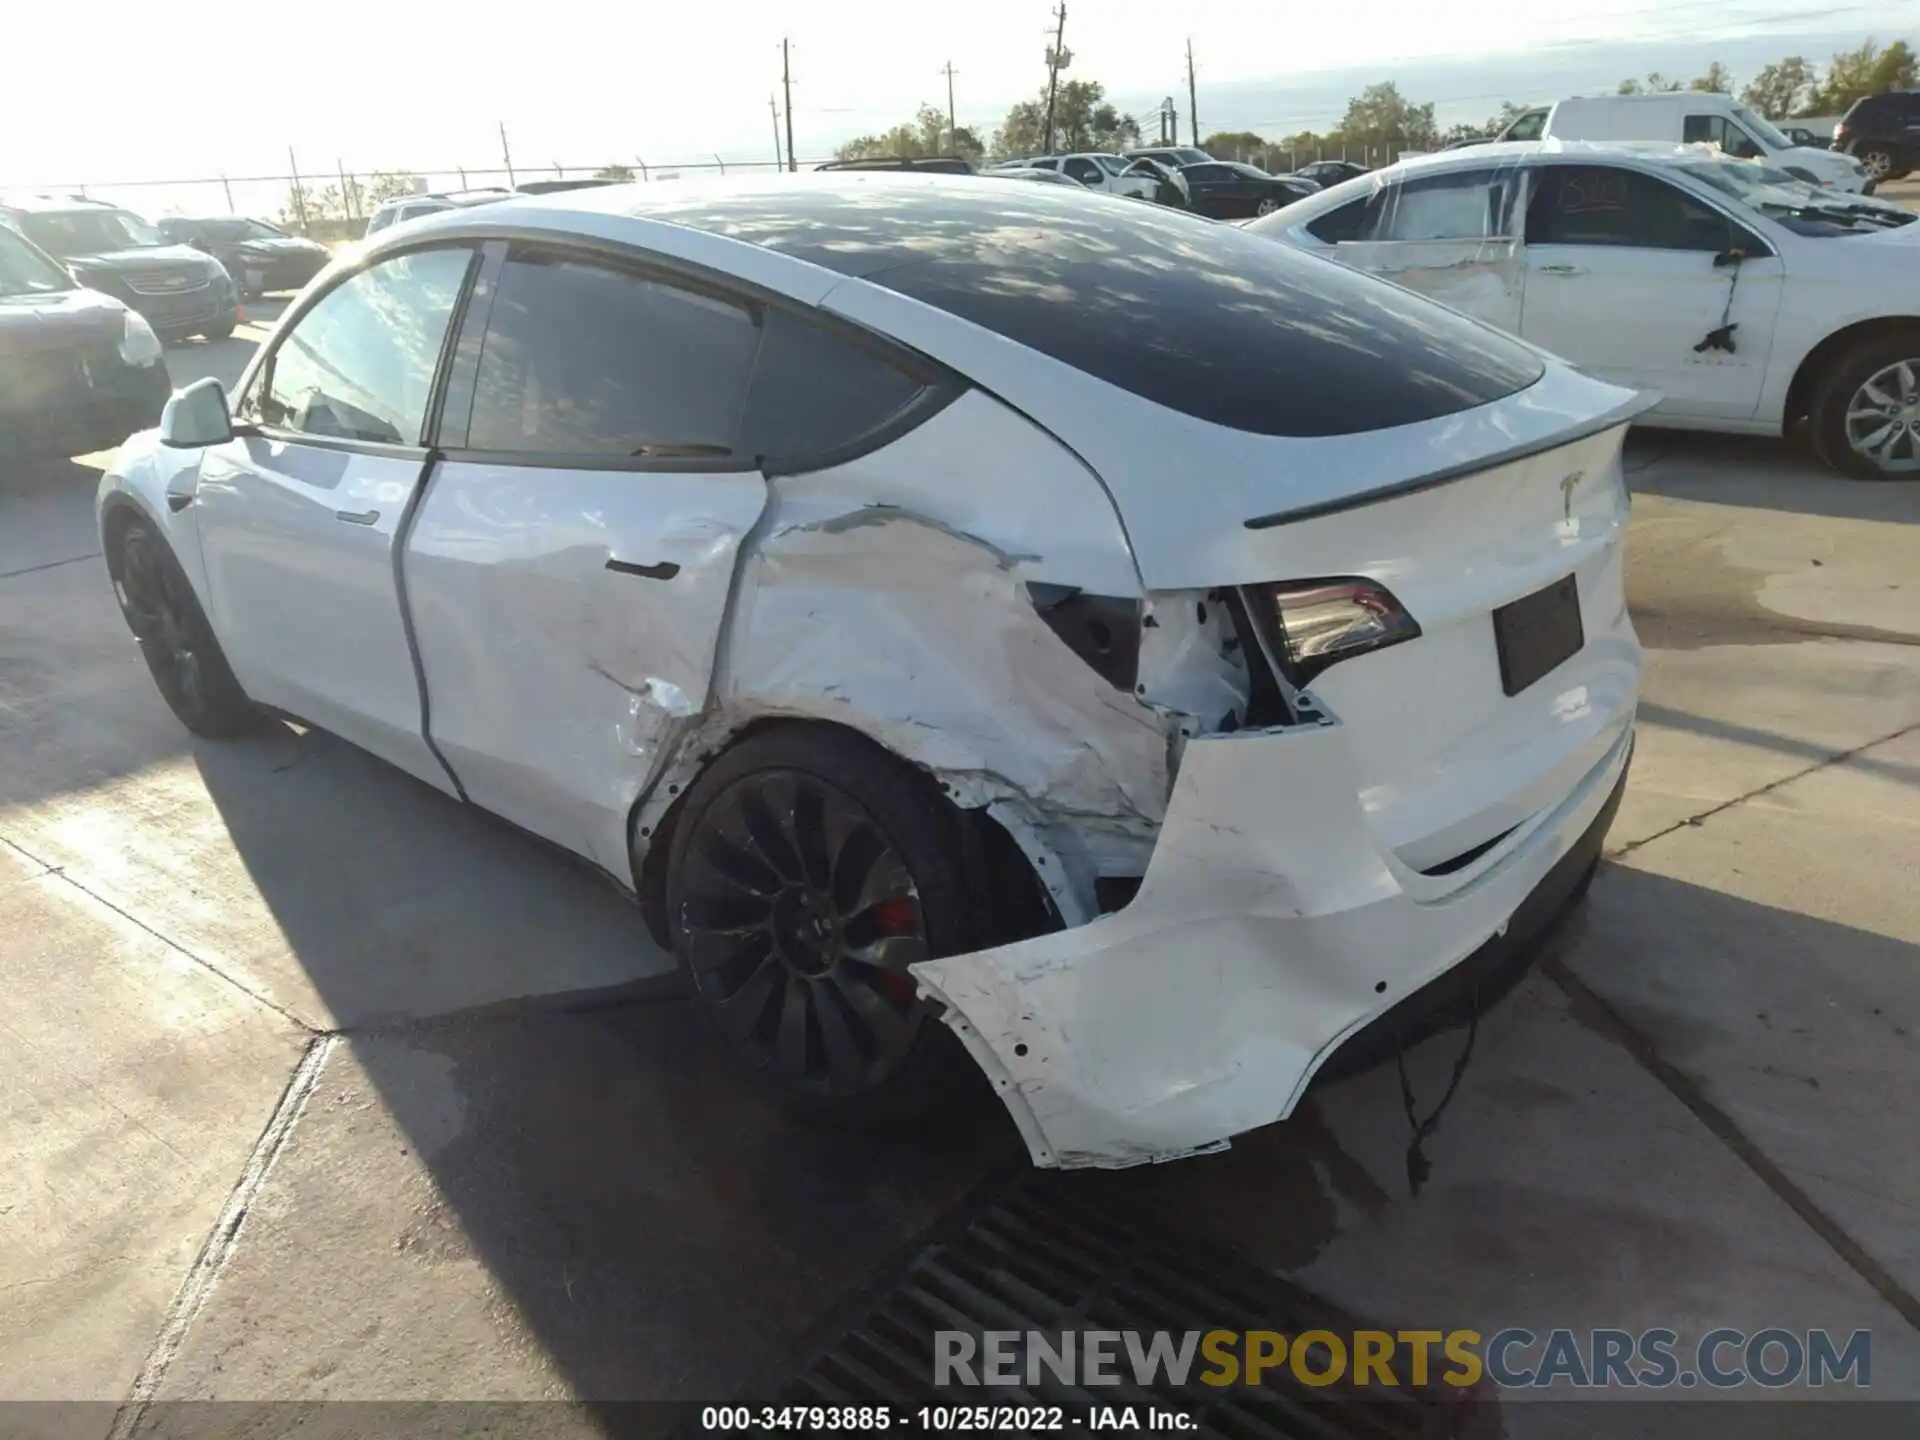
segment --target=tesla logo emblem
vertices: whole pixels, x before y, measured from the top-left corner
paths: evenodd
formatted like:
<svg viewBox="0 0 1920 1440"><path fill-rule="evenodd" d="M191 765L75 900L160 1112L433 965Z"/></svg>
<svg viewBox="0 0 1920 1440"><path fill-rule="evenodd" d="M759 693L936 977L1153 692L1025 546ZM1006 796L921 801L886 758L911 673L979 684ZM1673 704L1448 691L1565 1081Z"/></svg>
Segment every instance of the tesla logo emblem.
<svg viewBox="0 0 1920 1440"><path fill-rule="evenodd" d="M1563 499L1563 513L1566 521L1571 522L1572 501L1574 493L1585 476L1585 471L1576 471L1567 475L1558 483Z"/></svg>

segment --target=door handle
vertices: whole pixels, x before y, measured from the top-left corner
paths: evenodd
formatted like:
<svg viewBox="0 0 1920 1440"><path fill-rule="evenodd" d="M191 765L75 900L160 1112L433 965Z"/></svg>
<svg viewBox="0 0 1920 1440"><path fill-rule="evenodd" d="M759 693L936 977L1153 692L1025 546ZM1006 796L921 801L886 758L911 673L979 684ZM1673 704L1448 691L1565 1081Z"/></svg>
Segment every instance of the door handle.
<svg viewBox="0 0 1920 1440"><path fill-rule="evenodd" d="M674 562L663 562L653 565L645 565L609 558L604 566L609 571L662 581L669 581L679 573L680 567Z"/></svg>
<svg viewBox="0 0 1920 1440"><path fill-rule="evenodd" d="M1539 274L1560 277L1570 277L1582 275L1586 273L1583 267L1561 264L1539 266Z"/></svg>
<svg viewBox="0 0 1920 1440"><path fill-rule="evenodd" d="M362 512L352 512L337 510L334 517L340 521L351 524L367 526L372 525L378 521L380 512L376 510L369 510Z"/></svg>

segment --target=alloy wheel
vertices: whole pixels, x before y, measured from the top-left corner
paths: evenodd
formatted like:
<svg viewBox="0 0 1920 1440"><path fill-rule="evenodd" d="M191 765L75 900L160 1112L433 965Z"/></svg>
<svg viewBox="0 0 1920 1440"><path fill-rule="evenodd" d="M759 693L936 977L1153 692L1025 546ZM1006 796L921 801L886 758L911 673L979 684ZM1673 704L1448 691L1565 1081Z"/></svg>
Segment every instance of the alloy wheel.
<svg viewBox="0 0 1920 1440"><path fill-rule="evenodd" d="M1257 207L1257 215L1264 216L1270 214L1280 208L1278 201L1270 197L1260 200Z"/></svg>
<svg viewBox="0 0 1920 1440"><path fill-rule="evenodd" d="M773 1069L793 1088L824 1095L853 1095L882 1084L906 1058L925 1020L907 967L929 956L919 892L898 851L858 800L804 770L774 769L746 775L711 800L690 838L680 891L679 933L693 983L722 1031L750 1062Z"/></svg>
<svg viewBox="0 0 1920 1440"><path fill-rule="evenodd" d="M1886 152L1878 150L1871 150L1857 157L1868 178L1877 181L1886 179L1892 169L1891 156Z"/></svg>
<svg viewBox="0 0 1920 1440"><path fill-rule="evenodd" d="M201 660L194 634L191 598L181 593L184 582L160 551L159 542L138 528L128 534L122 550L121 600L131 626L148 654L153 671L170 696L189 703L198 696L202 679Z"/></svg>
<svg viewBox="0 0 1920 1440"><path fill-rule="evenodd" d="M1898 361L1876 372L1860 385L1848 403L1845 421L1847 443L1854 452L1885 474L1920 471L1920 357Z"/></svg>

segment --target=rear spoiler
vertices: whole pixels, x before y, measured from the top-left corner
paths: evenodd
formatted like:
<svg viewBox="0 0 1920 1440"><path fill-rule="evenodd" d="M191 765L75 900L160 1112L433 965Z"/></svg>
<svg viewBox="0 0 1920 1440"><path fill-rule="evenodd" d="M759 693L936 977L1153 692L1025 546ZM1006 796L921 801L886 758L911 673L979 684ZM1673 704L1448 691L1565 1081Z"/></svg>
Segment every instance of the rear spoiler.
<svg viewBox="0 0 1920 1440"><path fill-rule="evenodd" d="M1428 473L1375 490L1255 517L1243 522L1246 529L1260 530L1369 505L1381 500L1428 489L1569 445L1629 423L1658 404L1662 397L1654 392L1640 391L1630 400L1574 428L1519 444L1508 449Z"/></svg>

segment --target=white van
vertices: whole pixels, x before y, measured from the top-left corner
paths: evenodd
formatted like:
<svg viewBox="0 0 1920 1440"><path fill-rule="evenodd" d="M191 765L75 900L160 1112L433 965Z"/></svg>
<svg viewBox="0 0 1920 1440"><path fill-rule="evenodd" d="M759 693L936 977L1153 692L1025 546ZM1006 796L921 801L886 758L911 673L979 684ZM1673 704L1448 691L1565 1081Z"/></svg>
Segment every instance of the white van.
<svg viewBox="0 0 1920 1440"><path fill-rule="evenodd" d="M1568 98L1550 107L1544 128L1544 137L1574 141L1650 141L1715 144L1727 155L1742 159L1765 159L1770 165L1816 185L1852 193L1871 193L1872 185L1857 161L1842 152L1797 145L1769 121L1724 93L1681 92Z"/></svg>

